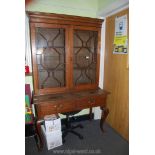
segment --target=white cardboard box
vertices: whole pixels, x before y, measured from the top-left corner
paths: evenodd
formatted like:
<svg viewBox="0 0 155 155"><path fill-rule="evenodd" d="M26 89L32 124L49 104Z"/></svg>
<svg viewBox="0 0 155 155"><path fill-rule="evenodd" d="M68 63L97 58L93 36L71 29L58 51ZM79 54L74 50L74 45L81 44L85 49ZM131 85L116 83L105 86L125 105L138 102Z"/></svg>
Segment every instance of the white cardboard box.
<svg viewBox="0 0 155 155"><path fill-rule="evenodd" d="M47 119L45 119L45 128L46 132L51 132L59 130L61 130L61 119L56 117L53 117L53 119L51 114L51 118L49 115Z"/></svg>
<svg viewBox="0 0 155 155"><path fill-rule="evenodd" d="M50 132L46 132L45 129L44 125L41 125L42 130L44 138L46 142L47 148L49 150L62 145L62 134L61 130L57 130Z"/></svg>

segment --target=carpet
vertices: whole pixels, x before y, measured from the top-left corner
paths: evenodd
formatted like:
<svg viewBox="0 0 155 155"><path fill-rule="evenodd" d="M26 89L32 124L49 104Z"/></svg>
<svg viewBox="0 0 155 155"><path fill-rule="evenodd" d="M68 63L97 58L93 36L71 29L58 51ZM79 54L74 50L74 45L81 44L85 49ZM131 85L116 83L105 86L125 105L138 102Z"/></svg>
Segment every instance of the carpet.
<svg viewBox="0 0 155 155"><path fill-rule="evenodd" d="M48 151L46 145L44 145L43 151L39 152L38 152L34 137L25 138L25 155L56 155L63 154L61 155L82 154L80 155L89 154L94 155L94 154L98 155L102 154L103 155L128 155L129 153L129 142L124 139L112 128L106 123L104 125L105 132L103 134L101 131L99 126L100 122L99 120L95 120L91 121L91 122L87 120L88 121L77 122L80 123L85 127L82 129L79 128L75 130L80 133L84 136L84 140L81 140L76 136L70 133L67 135L65 139L67 141L63 145Z"/></svg>

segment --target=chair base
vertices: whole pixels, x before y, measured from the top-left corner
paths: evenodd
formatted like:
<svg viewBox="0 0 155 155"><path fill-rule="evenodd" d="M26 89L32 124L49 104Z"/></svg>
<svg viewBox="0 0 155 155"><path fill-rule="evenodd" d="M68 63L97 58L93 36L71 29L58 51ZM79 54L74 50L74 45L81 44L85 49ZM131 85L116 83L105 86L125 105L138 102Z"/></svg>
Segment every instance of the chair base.
<svg viewBox="0 0 155 155"><path fill-rule="evenodd" d="M79 137L79 139L83 140L81 139L85 138L80 134L77 132L73 130L77 128L82 128L84 127L80 124L79 124L75 126L66 126L66 127L63 131L62 137L63 141L64 144L65 142L65 138L68 134L69 132Z"/></svg>

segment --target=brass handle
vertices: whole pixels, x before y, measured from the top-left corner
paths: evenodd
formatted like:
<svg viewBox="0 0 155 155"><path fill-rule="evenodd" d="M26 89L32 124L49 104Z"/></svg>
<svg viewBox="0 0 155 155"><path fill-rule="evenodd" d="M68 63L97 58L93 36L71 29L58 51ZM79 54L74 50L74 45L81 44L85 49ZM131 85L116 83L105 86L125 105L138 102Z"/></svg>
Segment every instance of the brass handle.
<svg viewBox="0 0 155 155"><path fill-rule="evenodd" d="M54 105L54 108L57 108L57 105Z"/></svg>
<svg viewBox="0 0 155 155"><path fill-rule="evenodd" d="M58 109L62 108L63 106L61 103L58 107Z"/></svg>

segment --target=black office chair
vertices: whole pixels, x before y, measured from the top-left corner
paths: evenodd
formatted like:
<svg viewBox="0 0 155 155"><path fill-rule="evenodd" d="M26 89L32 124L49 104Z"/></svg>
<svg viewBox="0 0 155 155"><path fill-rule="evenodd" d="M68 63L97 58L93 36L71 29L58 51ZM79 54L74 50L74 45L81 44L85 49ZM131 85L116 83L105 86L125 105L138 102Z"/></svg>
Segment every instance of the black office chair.
<svg viewBox="0 0 155 155"><path fill-rule="evenodd" d="M83 136L77 132L75 131L73 130L77 128L82 128L84 127L80 124L79 124L75 126L71 125L72 124L71 121L72 123L71 119L75 118L73 117L70 118L70 116L74 116L76 114L80 112L81 111L76 111L72 112L63 113L61 114L66 115L66 119L65 124L66 127L62 129L62 133L63 143L65 142L65 138L69 132L77 136L81 139L83 139Z"/></svg>

